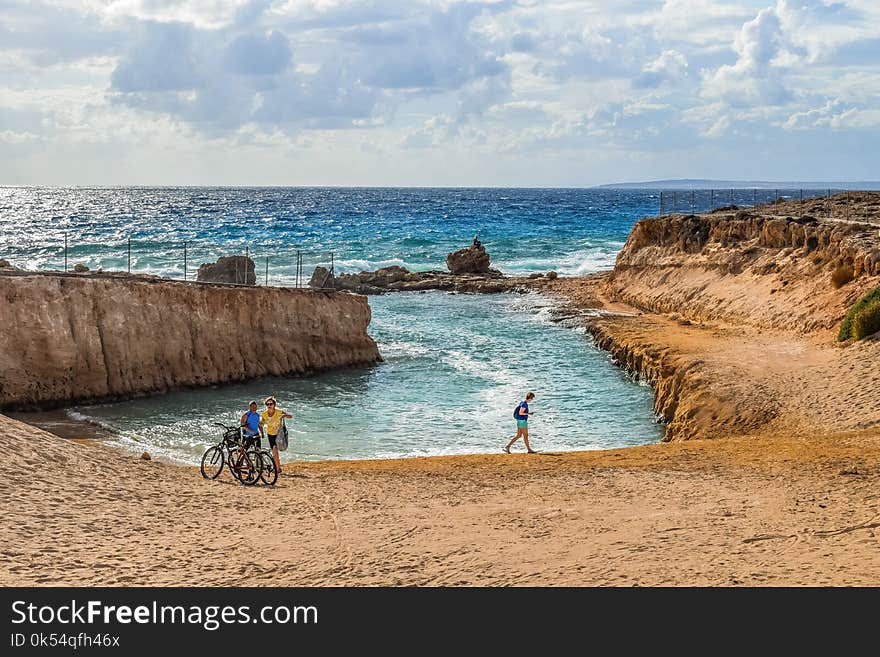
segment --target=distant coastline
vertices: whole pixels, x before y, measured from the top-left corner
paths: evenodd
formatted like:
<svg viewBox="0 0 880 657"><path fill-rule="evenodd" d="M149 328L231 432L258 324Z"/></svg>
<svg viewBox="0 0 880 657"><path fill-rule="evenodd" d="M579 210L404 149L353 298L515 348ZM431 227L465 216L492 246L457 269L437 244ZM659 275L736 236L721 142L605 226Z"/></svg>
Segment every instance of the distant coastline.
<svg viewBox="0 0 880 657"><path fill-rule="evenodd" d="M739 180L687 179L668 179L637 182L622 182L610 183L594 186L598 189L655 189L659 190L688 189L819 189L844 190L880 190L880 181L761 181Z"/></svg>

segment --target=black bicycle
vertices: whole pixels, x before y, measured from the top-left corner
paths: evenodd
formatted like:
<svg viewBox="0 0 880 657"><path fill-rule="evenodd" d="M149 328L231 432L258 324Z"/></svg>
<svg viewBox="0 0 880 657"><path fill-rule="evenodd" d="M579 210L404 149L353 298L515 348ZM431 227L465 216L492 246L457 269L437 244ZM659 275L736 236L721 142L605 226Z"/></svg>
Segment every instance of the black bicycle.
<svg viewBox="0 0 880 657"><path fill-rule="evenodd" d="M261 479L266 483L274 483L277 478L277 471L272 479L270 473L263 479L263 470L264 458L259 448L255 445L246 446L242 438L240 427L230 426L214 423L223 429L223 433L218 444L209 448L203 455L201 462L200 470L203 477L212 480L218 478L226 464L234 478L244 485L254 485Z"/></svg>
<svg viewBox="0 0 880 657"><path fill-rule="evenodd" d="M265 449L261 449L259 453L262 461L262 467L260 477L264 484L273 485L277 482L278 474L278 470L271 452Z"/></svg>

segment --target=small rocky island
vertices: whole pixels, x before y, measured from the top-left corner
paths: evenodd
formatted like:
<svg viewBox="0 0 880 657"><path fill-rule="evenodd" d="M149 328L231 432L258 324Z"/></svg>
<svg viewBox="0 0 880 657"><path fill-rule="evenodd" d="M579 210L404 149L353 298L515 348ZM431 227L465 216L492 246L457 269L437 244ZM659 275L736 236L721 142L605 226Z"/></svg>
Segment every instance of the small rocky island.
<svg viewBox="0 0 880 657"><path fill-rule="evenodd" d="M438 290L477 293L493 293L513 291L526 291L526 281L542 278L553 280L558 276L552 271L545 274L533 274L528 277L509 277L490 267L490 255L476 237L469 247L447 254L446 259L447 271L437 270L414 272L400 266L390 266L371 271L333 276L329 270L320 266L316 267L309 282L311 288L333 288L366 295L373 295L396 291L415 291Z"/></svg>

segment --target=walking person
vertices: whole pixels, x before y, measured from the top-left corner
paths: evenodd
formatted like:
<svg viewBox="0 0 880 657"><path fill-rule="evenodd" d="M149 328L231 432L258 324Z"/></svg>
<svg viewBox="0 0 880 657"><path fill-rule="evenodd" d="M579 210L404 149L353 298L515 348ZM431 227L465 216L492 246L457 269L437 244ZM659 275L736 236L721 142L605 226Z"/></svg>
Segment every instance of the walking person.
<svg viewBox="0 0 880 657"><path fill-rule="evenodd" d="M514 416L517 426L517 433L503 449L504 452L509 454L511 446L522 436L528 453L533 454L538 453L530 447L529 439L528 420L533 414L529 408L529 402L535 398L534 392L528 392L523 401L514 409Z"/></svg>
<svg viewBox="0 0 880 657"><path fill-rule="evenodd" d="M277 402L274 396L266 397L264 403L267 409L261 413L261 423L265 427L274 462L278 473L282 473L282 470L279 458L279 452L276 441L284 419L292 419L293 415L288 413L281 409L277 408Z"/></svg>
<svg viewBox="0 0 880 657"><path fill-rule="evenodd" d="M263 423L260 415L257 411L257 401L251 401L246 412L241 416L240 421L245 448L251 445L256 444L258 448L261 448L261 439L263 431Z"/></svg>

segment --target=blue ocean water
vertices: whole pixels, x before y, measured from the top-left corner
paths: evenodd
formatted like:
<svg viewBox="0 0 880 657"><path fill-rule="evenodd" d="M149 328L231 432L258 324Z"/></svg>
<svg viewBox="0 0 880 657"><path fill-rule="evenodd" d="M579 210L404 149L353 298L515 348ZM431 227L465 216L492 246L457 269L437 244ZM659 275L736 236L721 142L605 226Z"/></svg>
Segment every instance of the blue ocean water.
<svg viewBox="0 0 880 657"><path fill-rule="evenodd" d="M295 252L302 251L306 265L327 264L331 252L337 272L353 272L396 264L415 270L445 269L445 253L467 246L476 233L492 255L492 266L510 275L555 269L562 275L577 275L610 267L636 218L657 213L659 192L646 190L560 189L302 188L74 188L0 187L0 256L19 266L31 269L63 269L65 238L69 267L81 262L93 269L128 269L128 242L131 238L131 271L184 278L184 247L186 243L187 275L193 277L199 264L216 260L219 255L248 254L255 259L261 283L269 257L269 284L289 284L295 275Z"/></svg>
<svg viewBox="0 0 880 657"><path fill-rule="evenodd" d="M193 464L217 434L212 422L235 423L248 400L275 394L281 407L295 414L287 460L389 457L498 451L515 430L511 409L529 389L537 393L531 430L534 448L549 451L608 448L659 441L663 429L653 421L651 389L630 380L582 331L552 322L554 301L536 294L469 295L434 292L370 296L373 318L369 328L385 361L373 367L298 378L283 378L178 392L120 403L70 409L71 415L99 422L118 433L120 445ZM140 188L0 188L0 257L29 269L62 268L66 234L69 266L81 262L93 268L127 269L129 236L132 241L132 271L183 278L182 243L187 242L188 274L220 254L247 253L257 259L269 256L269 285L292 283L296 250L307 252L305 277L332 252L336 271L359 271L397 263L413 270L444 269L446 252L466 246L477 233L492 257L492 266L508 274L555 270L562 275L578 275L609 268L637 218L658 212L658 192L645 190L552 189Z"/></svg>

